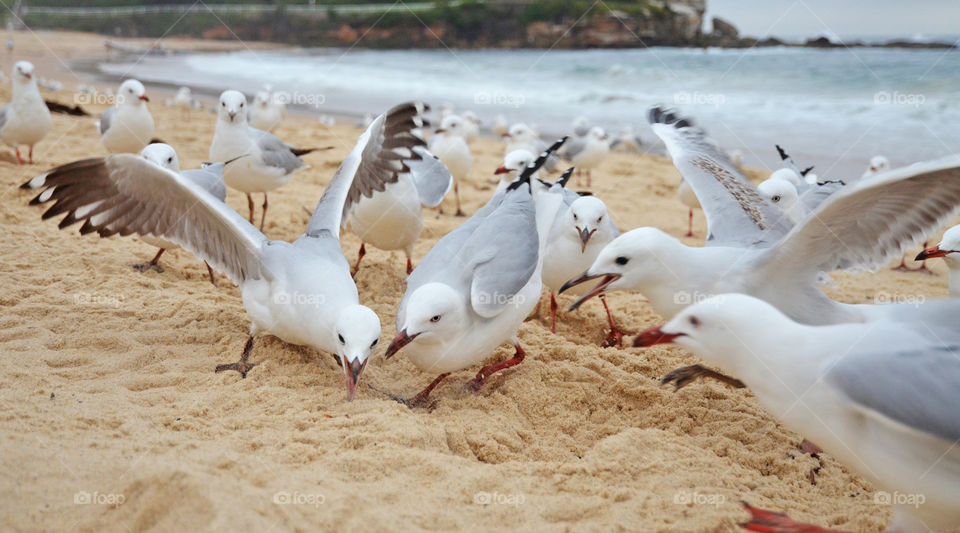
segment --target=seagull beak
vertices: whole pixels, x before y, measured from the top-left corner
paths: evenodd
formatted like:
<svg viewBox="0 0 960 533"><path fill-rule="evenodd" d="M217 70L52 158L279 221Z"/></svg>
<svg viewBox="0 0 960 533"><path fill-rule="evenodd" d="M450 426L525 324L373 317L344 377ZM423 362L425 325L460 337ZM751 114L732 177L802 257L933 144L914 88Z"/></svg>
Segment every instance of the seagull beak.
<svg viewBox="0 0 960 533"><path fill-rule="evenodd" d="M361 375L366 366L367 360L365 360L361 363L357 357L348 363L343 365L344 371L346 376L347 394L347 401L351 402L354 398L356 387L359 381Z"/></svg>
<svg viewBox="0 0 960 533"><path fill-rule="evenodd" d="M572 304L568 311L572 312L578 308L582 303L604 291L606 287L621 277L621 274L605 274L589 275L586 273L578 278L570 280L563 285L558 293L559 294L572 287L587 281L603 276L603 280Z"/></svg>
<svg viewBox="0 0 960 533"><path fill-rule="evenodd" d="M503 133L501 136L501 138L512 138L512 135L509 133Z"/></svg>
<svg viewBox="0 0 960 533"><path fill-rule="evenodd" d="M437 134L444 133L448 130L441 128L440 129L436 129L435 132Z"/></svg>
<svg viewBox="0 0 960 533"><path fill-rule="evenodd" d="M495 170L494 174L497 175L506 174L512 171L509 169L504 166L500 166Z"/></svg>
<svg viewBox="0 0 960 533"><path fill-rule="evenodd" d="M922 251L916 256L914 260L918 261L941 257L947 256L950 252L949 250L943 250L938 247L940 246L935 246L926 249Z"/></svg>
<svg viewBox="0 0 960 533"><path fill-rule="evenodd" d="M236 115L236 112L228 112L228 115L231 122L233 121Z"/></svg>
<svg viewBox="0 0 960 533"><path fill-rule="evenodd" d="M577 227L582 244L581 253L584 253L589 240L593 234L598 230L596 228L588 231L586 228L581 229Z"/></svg>
<svg viewBox="0 0 960 533"><path fill-rule="evenodd" d="M385 353L385 360L390 358L408 344L412 342L419 334L419 333L412 335L413 336L408 335L406 329L404 329L392 340Z"/></svg>
<svg viewBox="0 0 960 533"><path fill-rule="evenodd" d="M148 96L144 95L141 95L139 98L139 100L147 102L149 102L149 100Z"/></svg>
<svg viewBox="0 0 960 533"><path fill-rule="evenodd" d="M25 73L23 74L26 79L32 79L32 74L30 73Z"/></svg>
<svg viewBox="0 0 960 533"><path fill-rule="evenodd" d="M633 341L633 347L647 347L659 344L664 344L673 342L674 339L683 335L682 333L666 333L662 331L661 327L652 327L640 333Z"/></svg>

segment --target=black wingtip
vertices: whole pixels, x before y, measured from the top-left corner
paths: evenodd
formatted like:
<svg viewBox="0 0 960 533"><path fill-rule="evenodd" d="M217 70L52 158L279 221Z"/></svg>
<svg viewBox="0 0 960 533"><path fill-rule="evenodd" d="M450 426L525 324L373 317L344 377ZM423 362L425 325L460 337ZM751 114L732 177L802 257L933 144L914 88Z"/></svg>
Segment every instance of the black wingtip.
<svg viewBox="0 0 960 533"><path fill-rule="evenodd" d="M812 165L800 171L801 176L805 176L804 177L808 174L814 169L814 165Z"/></svg>
<svg viewBox="0 0 960 533"><path fill-rule="evenodd" d="M511 191L517 189L523 184L528 184L532 175L544 165L551 155L552 155L568 140L569 136L565 136L555 142L543 152L540 155L536 160L526 166L517 179L508 186L506 190Z"/></svg>
<svg viewBox="0 0 960 533"><path fill-rule="evenodd" d="M779 156L783 162L784 161L786 160L790 157L785 151L779 144L776 144L775 147L778 152Z"/></svg>
<svg viewBox="0 0 960 533"><path fill-rule="evenodd" d="M571 167L565 171L558 180L557 182L560 186L565 188L571 177L574 171L575 167Z"/></svg>
<svg viewBox="0 0 960 533"><path fill-rule="evenodd" d="M681 128L694 127L695 123L691 118L682 116L674 110L658 104L651 107L648 111L648 122L651 124L659 124L672 125L676 128Z"/></svg>

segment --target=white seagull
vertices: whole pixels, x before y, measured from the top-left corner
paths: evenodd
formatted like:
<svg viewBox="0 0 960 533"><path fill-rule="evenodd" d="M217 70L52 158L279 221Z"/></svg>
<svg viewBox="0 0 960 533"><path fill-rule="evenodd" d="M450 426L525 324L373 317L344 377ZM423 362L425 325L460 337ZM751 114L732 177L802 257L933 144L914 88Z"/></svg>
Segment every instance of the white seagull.
<svg viewBox="0 0 960 533"><path fill-rule="evenodd" d="M504 156L516 150L524 150L531 153L538 154L546 150L548 146L545 142L541 140L535 130L526 124L522 123L512 124L507 132L502 135L506 143L504 152ZM543 167L546 171L553 171L560 159L555 155L551 155Z"/></svg>
<svg viewBox="0 0 960 533"><path fill-rule="evenodd" d="M960 423L960 412L956 408L960 387L960 336L954 324L960 309L960 301L940 301L935 308L914 310L918 323L883 321L874 323L813 326L798 324L764 301L741 294L722 294L686 308L665 325L640 333L645 345L674 342L738 378L749 388L760 404L785 425L806 437L887 494L925 498L893 502L893 518L886 531L904 533L953 530L960 527ZM762 531L812 531L815 527L798 524L781 514L777 527Z"/></svg>
<svg viewBox="0 0 960 533"><path fill-rule="evenodd" d="M19 61L14 65L12 73L12 100L0 108L0 140L13 147L19 164L24 164L19 149L20 144L28 146L28 163L33 164L32 152L34 146L48 134L52 126L51 115L43 99L39 93L34 75L34 66L28 61Z"/></svg>
<svg viewBox="0 0 960 533"><path fill-rule="evenodd" d="M499 192L507 187L511 183L516 180L520 172L536 160L536 156L527 150L520 149L509 153L504 157L503 164L495 170L494 174L500 177L495 192ZM539 173L535 172L531 177L531 181L539 179Z"/></svg>
<svg viewBox="0 0 960 533"><path fill-rule="evenodd" d="M610 145L610 149L619 149L625 152L637 153L641 151L642 140L631 125L627 125L622 127L616 138Z"/></svg>
<svg viewBox="0 0 960 533"><path fill-rule="evenodd" d="M285 107L279 99L270 91L258 91L255 96L249 112L249 123L251 127L269 132L274 131L282 122L285 116Z"/></svg>
<svg viewBox="0 0 960 533"><path fill-rule="evenodd" d="M366 252L364 244L369 243L382 250L403 250L407 257L406 273L410 274L413 270L412 259L413 245L422 232L423 224L422 205L428 207L439 206L452 184L453 179L448 169L425 148L426 144L417 133L412 140L404 137L404 142L411 147L404 152L403 169L395 182L387 184L383 190L374 192L372 196L360 198L347 219L349 227L361 240L357 261L353 271L355 275ZM422 129L426 124L421 115L429 108L421 106L386 113L376 119L376 128L390 133L398 127L405 127L410 120L417 121Z"/></svg>
<svg viewBox="0 0 960 533"><path fill-rule="evenodd" d="M472 164L472 155L466 140L466 127L463 119L459 115L447 114L441 121L440 126L429 140L428 145L429 149L449 170L453 177L453 186L456 203L456 216L465 216L461 208L459 192L459 184L467 180Z"/></svg>
<svg viewBox="0 0 960 533"><path fill-rule="evenodd" d="M101 116L99 122L99 130L102 142L108 153L138 153L151 142L154 134L154 120L147 106L149 99L141 82L130 78L121 84L116 95L116 103L105 111Z"/></svg>
<svg viewBox="0 0 960 533"><path fill-rule="evenodd" d="M890 162L884 155L876 155L871 158L867 168L861 177L863 178L867 178L890 169Z"/></svg>
<svg viewBox="0 0 960 533"><path fill-rule="evenodd" d="M926 249L922 251L916 256L915 260L925 260L939 257L943 258L949 270L948 284L949 296L960 298L960 224L950 228L944 233L939 243L935 246Z"/></svg>
<svg viewBox="0 0 960 533"><path fill-rule="evenodd" d="M609 153L610 149L606 134L601 127L591 127L585 136L571 141L559 155L570 162L576 167L576 175L579 184L579 177L584 171L586 174L586 185L590 188L592 180L591 171L602 163Z"/></svg>
<svg viewBox="0 0 960 533"><path fill-rule="evenodd" d="M509 124L506 118L503 114L497 114L491 126L492 133L498 136L501 136L508 132Z"/></svg>
<svg viewBox="0 0 960 533"><path fill-rule="evenodd" d="M700 198L710 231L704 248L689 247L658 229L648 227L631 230L612 241L583 275L565 284L562 290L597 277L603 280L572 305L572 309L606 289L637 290L645 295L656 312L669 319L690 303L713 294L732 292L745 293L767 301L798 322L814 325L865 321L893 306L849 305L833 301L816 286L821 273L838 269L875 268L942 226L960 208L960 155L889 171L871 180L860 181L829 196L813 213L795 226L772 204L763 199L752 184L735 169L702 131L670 111L653 108L650 117L654 132L664 140L677 167Z"/></svg>
<svg viewBox="0 0 960 533"><path fill-rule="evenodd" d="M272 134L249 126L247 122L247 103L243 94L232 89L222 92L219 101L218 120L208 155L212 161L223 161L238 160L225 169L224 177L227 185L246 194L248 200L249 222L254 223L254 206L252 193L264 192L263 210L259 228L263 231L268 203L268 192L288 183L294 173L307 167L300 156L318 149L299 149L287 144Z"/></svg>
<svg viewBox="0 0 960 533"><path fill-rule="evenodd" d="M61 228L83 219L82 230L126 234L152 235L173 241L227 274L240 287L244 306L251 321L249 337L239 362L218 366L216 371L235 370L243 376L257 363L248 362L257 334L271 334L288 343L307 346L336 355L345 372L348 402L353 398L358 381L379 339L381 331L379 317L370 309L358 304L358 291L350 275L350 267L341 250L339 232L343 218L362 196L367 196L398 179L416 138L411 131L419 127L409 109L419 107L413 103L391 109L410 118L388 133L382 126L389 118L371 125L338 169L315 209L305 234L294 243L270 240L230 207L182 176L157 166L138 156L123 154L68 164L33 179L33 186L46 188L33 203L55 202L44 215L45 219L66 212Z"/></svg>
<svg viewBox="0 0 960 533"><path fill-rule="evenodd" d="M460 227L440 239L408 278L407 287L398 309L396 324L398 334L389 345L385 357L389 358L402 349L413 364L423 371L441 374L421 392L403 403L412 406L425 405L431 391L450 373L479 364L504 342L511 342L517 351L514 357L482 368L467 386L477 392L493 373L520 364L526 355L517 338L518 328L536 305L540 296L543 236L562 200L558 194L551 210L546 203L535 205L529 177L547 157L546 152L521 175L515 183L498 194ZM551 148L560 147L561 140Z"/></svg>
<svg viewBox="0 0 960 533"><path fill-rule="evenodd" d="M465 133L464 138L469 143L476 139L479 135L481 121L473 111L465 110L462 115Z"/></svg>

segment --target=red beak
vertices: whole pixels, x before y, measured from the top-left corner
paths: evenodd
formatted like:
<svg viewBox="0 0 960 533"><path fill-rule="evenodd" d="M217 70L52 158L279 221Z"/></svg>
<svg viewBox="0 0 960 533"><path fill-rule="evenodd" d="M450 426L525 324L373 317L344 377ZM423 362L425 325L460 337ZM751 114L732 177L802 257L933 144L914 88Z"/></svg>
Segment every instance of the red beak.
<svg viewBox="0 0 960 533"><path fill-rule="evenodd" d="M145 95L141 95L139 98L140 100L149 102L149 98Z"/></svg>
<svg viewBox="0 0 960 533"><path fill-rule="evenodd" d="M671 334L669 333L665 333L658 327L652 327L642 332L634 339L633 344L634 347L647 347L659 344L671 343L674 339L683 335L678 333Z"/></svg>
<svg viewBox="0 0 960 533"><path fill-rule="evenodd" d="M435 130L435 133L439 134L440 133L445 133L446 131L446 129L440 128Z"/></svg>
<svg viewBox="0 0 960 533"><path fill-rule="evenodd" d="M494 173L495 175L506 174L512 171L504 166L500 166L500 167L496 169Z"/></svg>
<svg viewBox="0 0 960 533"><path fill-rule="evenodd" d="M30 79L32 78L32 74L28 73L27 73L23 75L26 77L24 78Z"/></svg>
<svg viewBox="0 0 960 533"><path fill-rule="evenodd" d="M946 250L941 250L938 246L934 246L926 249L921 252L916 256L914 260L918 261L941 257L948 255L952 251Z"/></svg>
<svg viewBox="0 0 960 533"><path fill-rule="evenodd" d="M584 229L577 228L581 239L582 245L581 253L584 253L589 240L592 235L598 229L595 229L588 231L584 228Z"/></svg>
<svg viewBox="0 0 960 533"><path fill-rule="evenodd" d="M393 340L392 340L385 353L385 360L390 358L404 347L415 339L419 334L419 333L409 336L404 328Z"/></svg>
<svg viewBox="0 0 960 533"><path fill-rule="evenodd" d="M343 365L346 376L347 392L347 401L351 403L354 397L357 384L364 369L367 363L366 359L362 364L355 360L348 364L344 363Z"/></svg>
<svg viewBox="0 0 960 533"><path fill-rule="evenodd" d="M508 133L505 133L500 136L503 138L511 138L512 136L512 135Z"/></svg>
<svg viewBox="0 0 960 533"><path fill-rule="evenodd" d="M582 296L570 306L569 311L574 311L587 300L603 292L605 288L615 281L621 278L621 274L601 274L589 276L586 273L578 278L567 281L560 289L558 294L572 287L600 276L604 276L602 281Z"/></svg>

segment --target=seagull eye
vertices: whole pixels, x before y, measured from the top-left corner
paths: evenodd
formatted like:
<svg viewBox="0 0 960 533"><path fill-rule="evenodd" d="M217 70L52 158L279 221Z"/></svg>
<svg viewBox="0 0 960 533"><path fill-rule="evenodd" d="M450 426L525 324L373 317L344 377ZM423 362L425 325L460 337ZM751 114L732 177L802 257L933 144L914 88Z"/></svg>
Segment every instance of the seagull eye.
<svg viewBox="0 0 960 533"><path fill-rule="evenodd" d="M226 106L225 102L221 102L221 106L223 107L227 107Z"/></svg>
<svg viewBox="0 0 960 533"><path fill-rule="evenodd" d="M700 326L701 322L696 316L692 316L690 317L689 318L689 323L695 328Z"/></svg>
<svg viewBox="0 0 960 533"><path fill-rule="evenodd" d="M602 218L604 217L601 216L599 217L598 217L597 221L598 223L602 222Z"/></svg>
<svg viewBox="0 0 960 533"><path fill-rule="evenodd" d="M373 348L378 345L379 339L380 338L378 338L373 341L373 343L369 346L372 348Z"/></svg>
<svg viewBox="0 0 960 533"><path fill-rule="evenodd" d="M168 157L167 159L167 163L172 163L172 157Z"/></svg>
<svg viewBox="0 0 960 533"><path fill-rule="evenodd" d="M573 215L574 220L579 220L578 217L578 215L576 214Z"/></svg>
<svg viewBox="0 0 960 533"><path fill-rule="evenodd" d="M778 202L781 200L781 196L780 195L776 195L772 197L773 202Z"/></svg>
<svg viewBox="0 0 960 533"><path fill-rule="evenodd" d="M430 320L430 322L435 323L440 321L441 317L441 315L434 315Z"/></svg>
<svg viewBox="0 0 960 533"><path fill-rule="evenodd" d="M343 344L345 344L345 340L342 334L338 334L338 338L340 343Z"/></svg>
<svg viewBox="0 0 960 533"><path fill-rule="evenodd" d="M243 108L244 107L244 103L241 103L240 106L240 108Z"/></svg>
<svg viewBox="0 0 960 533"><path fill-rule="evenodd" d="M622 256L615 258L615 263L619 265L626 265L629 261L630 260L626 257Z"/></svg>

